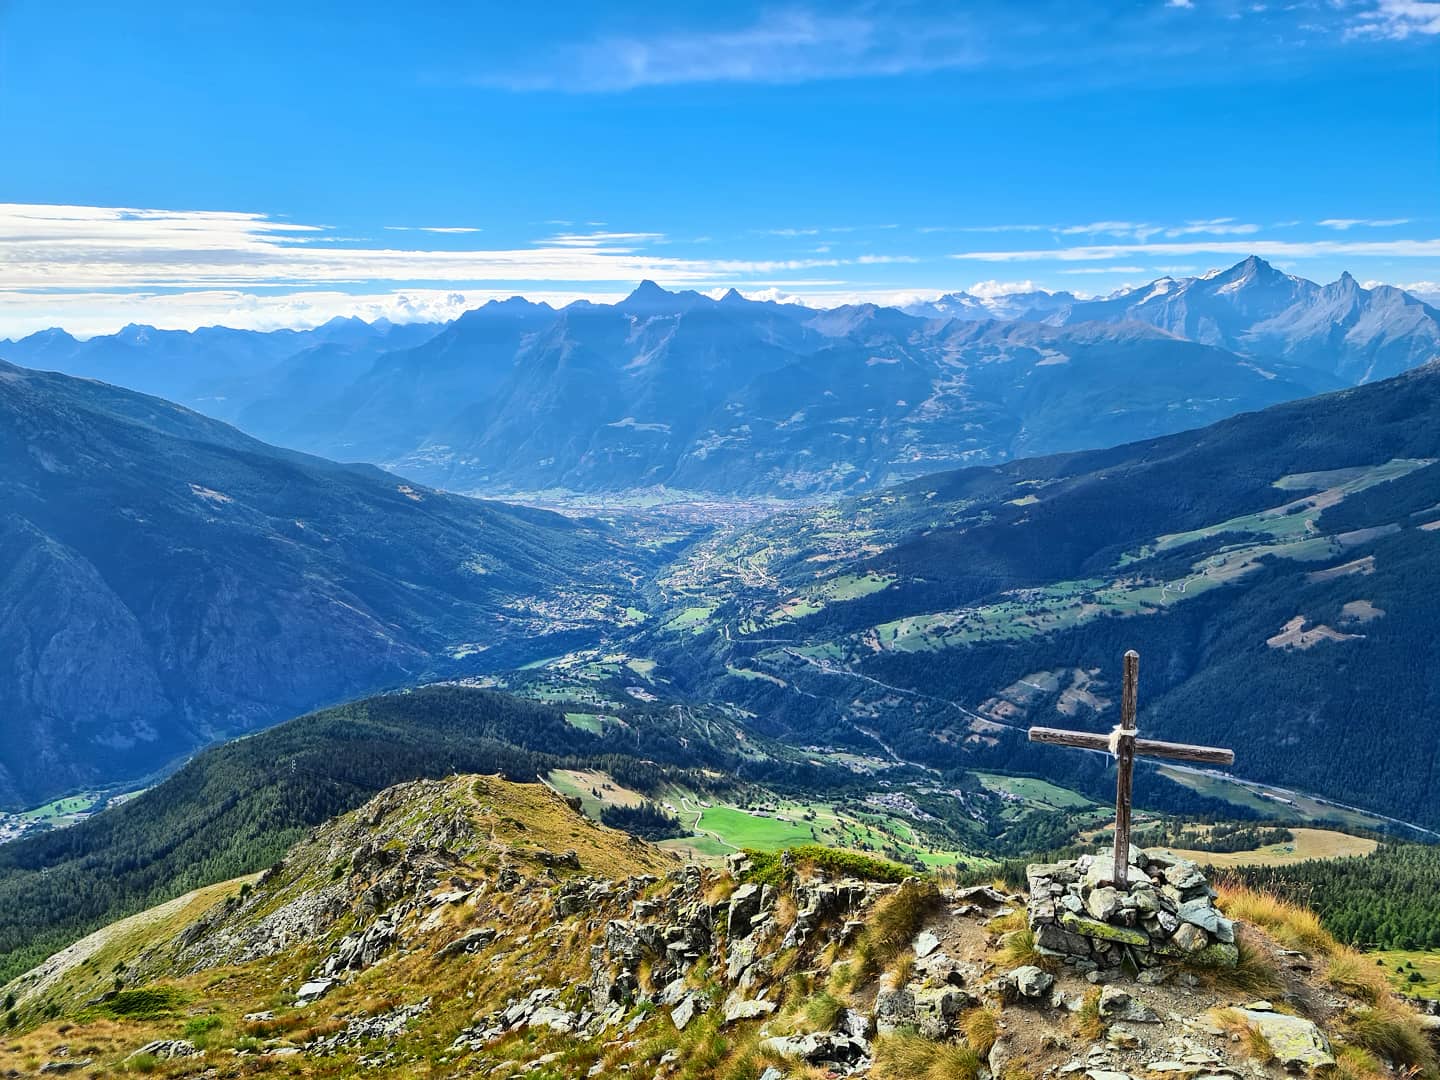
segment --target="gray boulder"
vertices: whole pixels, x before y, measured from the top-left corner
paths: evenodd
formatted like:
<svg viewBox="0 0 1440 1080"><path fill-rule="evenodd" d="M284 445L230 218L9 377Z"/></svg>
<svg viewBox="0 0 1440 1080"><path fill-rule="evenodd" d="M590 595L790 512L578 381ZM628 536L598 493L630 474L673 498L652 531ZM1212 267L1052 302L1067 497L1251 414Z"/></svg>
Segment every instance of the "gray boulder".
<svg viewBox="0 0 1440 1080"><path fill-rule="evenodd" d="M1019 996L1032 1000L1041 998L1051 989L1055 981L1054 976L1033 965L1025 965L1012 970L1006 977Z"/></svg>

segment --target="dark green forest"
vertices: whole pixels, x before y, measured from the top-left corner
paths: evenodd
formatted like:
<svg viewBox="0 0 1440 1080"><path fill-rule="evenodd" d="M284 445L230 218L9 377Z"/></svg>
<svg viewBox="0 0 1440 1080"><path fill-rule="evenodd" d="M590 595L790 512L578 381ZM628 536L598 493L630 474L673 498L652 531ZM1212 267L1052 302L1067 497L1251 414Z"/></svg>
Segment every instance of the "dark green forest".
<svg viewBox="0 0 1440 1080"><path fill-rule="evenodd" d="M1440 847L1406 844L1384 845L1370 856L1325 860L1313 860L1287 866L1243 868L1232 873L1239 881L1270 890L1315 909L1329 930L1341 941L1361 947L1389 949L1440 949Z"/></svg>
<svg viewBox="0 0 1440 1080"><path fill-rule="evenodd" d="M647 800L636 806L607 805L601 812L600 819L606 825L622 830L640 838L652 842L689 835L689 831L675 815L668 813L656 803Z"/></svg>

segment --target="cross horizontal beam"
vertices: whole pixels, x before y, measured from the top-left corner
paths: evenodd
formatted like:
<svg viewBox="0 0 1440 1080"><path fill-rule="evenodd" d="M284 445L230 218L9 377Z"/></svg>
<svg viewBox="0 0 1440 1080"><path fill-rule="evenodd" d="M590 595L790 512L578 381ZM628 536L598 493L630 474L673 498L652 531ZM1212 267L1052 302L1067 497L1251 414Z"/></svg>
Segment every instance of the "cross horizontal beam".
<svg viewBox="0 0 1440 1080"><path fill-rule="evenodd" d="M1134 738L1134 748L1136 756L1153 757L1215 765L1232 765L1235 759L1233 750L1227 749ZM1029 739L1033 742L1111 752L1110 735L1042 727L1030 727Z"/></svg>

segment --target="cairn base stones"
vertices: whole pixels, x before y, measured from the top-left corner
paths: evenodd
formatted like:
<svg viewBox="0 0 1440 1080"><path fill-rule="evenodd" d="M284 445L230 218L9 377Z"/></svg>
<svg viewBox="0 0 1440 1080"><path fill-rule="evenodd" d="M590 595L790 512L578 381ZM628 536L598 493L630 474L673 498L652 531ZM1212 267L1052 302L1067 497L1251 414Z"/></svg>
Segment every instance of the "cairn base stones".
<svg viewBox="0 0 1440 1080"><path fill-rule="evenodd" d="M1137 973L1167 961L1214 967L1233 966L1239 961L1233 924L1214 907L1215 892L1197 865L1160 850L1132 850L1127 885L1116 886L1110 857L1086 855L1070 862L1031 865L1027 868L1030 896L1027 913L1037 950L1085 973L1130 967Z"/></svg>

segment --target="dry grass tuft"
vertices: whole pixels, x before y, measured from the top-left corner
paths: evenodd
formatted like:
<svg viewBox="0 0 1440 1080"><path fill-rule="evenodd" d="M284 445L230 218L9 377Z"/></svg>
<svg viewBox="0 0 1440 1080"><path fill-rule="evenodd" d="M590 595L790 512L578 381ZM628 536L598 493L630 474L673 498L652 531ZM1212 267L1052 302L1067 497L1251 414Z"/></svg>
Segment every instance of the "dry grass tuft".
<svg viewBox="0 0 1440 1080"><path fill-rule="evenodd" d="M915 956L910 951L903 951L895 959L886 970L886 975L892 985L898 988L903 987L910 981L913 975L916 962Z"/></svg>
<svg viewBox="0 0 1440 1080"><path fill-rule="evenodd" d="M1232 1036L1237 1036L1248 1057L1261 1064L1268 1064L1276 1060L1276 1055L1273 1047L1261 1031L1235 1009L1227 1008L1219 1010L1212 1014L1218 1025Z"/></svg>
<svg viewBox="0 0 1440 1080"><path fill-rule="evenodd" d="M1284 984L1280 973L1270 956L1251 939L1243 927L1237 927L1236 943L1238 954L1237 963L1232 967L1218 967L1192 968L1193 972L1217 986L1261 997L1278 995L1284 990Z"/></svg>
<svg viewBox="0 0 1440 1080"><path fill-rule="evenodd" d="M1387 1003L1358 1010L1345 1021L1344 1032L1347 1042L1364 1048L1382 1057L1409 1067L1430 1078L1440 1076L1440 1064L1423 1028L1414 1014L1395 1003Z"/></svg>
<svg viewBox="0 0 1440 1080"><path fill-rule="evenodd" d="M911 1032L898 1032L876 1040L874 1064L870 1074L874 1080L978 1080L985 1064L975 1049L964 1043L931 1041Z"/></svg>
<svg viewBox="0 0 1440 1080"><path fill-rule="evenodd" d="M990 1008L978 1007L967 1012L960 1018L960 1026L966 1042L975 1052L983 1057L988 1056L1000 1034L1000 1015Z"/></svg>
<svg viewBox="0 0 1440 1080"><path fill-rule="evenodd" d="M1092 1041L1097 1041L1105 1038L1107 1026L1099 1010L1101 991L1097 988L1088 992L1075 1016L1076 1033L1082 1038Z"/></svg>
<svg viewBox="0 0 1440 1080"><path fill-rule="evenodd" d="M1373 1005L1390 997L1390 990L1384 969L1376 967L1373 960L1352 949L1341 946L1330 957L1324 973L1324 978L1329 985L1353 997Z"/></svg>
<svg viewBox="0 0 1440 1080"><path fill-rule="evenodd" d="M998 951L998 957L1001 963L1009 967L1031 965L1047 970L1053 970L1056 965L1055 958L1040 952L1037 947L1033 930L1026 928L1011 931L1004 936Z"/></svg>
<svg viewBox="0 0 1440 1080"><path fill-rule="evenodd" d="M998 934L1002 934L1027 929L1028 921L1026 913L1020 910L1015 910L1003 915L995 916L988 925L990 930Z"/></svg>
<svg viewBox="0 0 1440 1080"><path fill-rule="evenodd" d="M880 973L906 949L930 913L940 902L940 894L933 882L924 882L910 879L877 904L854 950L855 964L854 985L862 985Z"/></svg>
<svg viewBox="0 0 1440 1080"><path fill-rule="evenodd" d="M1335 1049L1336 1066L1332 1080L1388 1080L1389 1073L1384 1066L1372 1053L1358 1045L1345 1045Z"/></svg>
<svg viewBox="0 0 1440 1080"><path fill-rule="evenodd" d="M776 929L782 933L788 931L794 924L798 915L798 910L792 894L788 891L781 894L776 903L772 916Z"/></svg>
<svg viewBox="0 0 1440 1080"><path fill-rule="evenodd" d="M1318 916L1312 911L1274 895L1233 881L1222 881L1217 886L1219 907L1229 918L1262 927L1278 942L1287 947L1312 953L1329 954L1338 947L1334 938L1322 925Z"/></svg>
<svg viewBox="0 0 1440 1080"><path fill-rule="evenodd" d="M807 1000L802 1013L807 1031L816 1032L827 1032L836 1030L847 1007L844 1001L828 991L822 991Z"/></svg>
<svg viewBox="0 0 1440 1080"><path fill-rule="evenodd" d="M733 893L737 884L734 878L727 874L717 878L709 885L704 895L704 902L708 905L713 906L723 901L728 900Z"/></svg>

